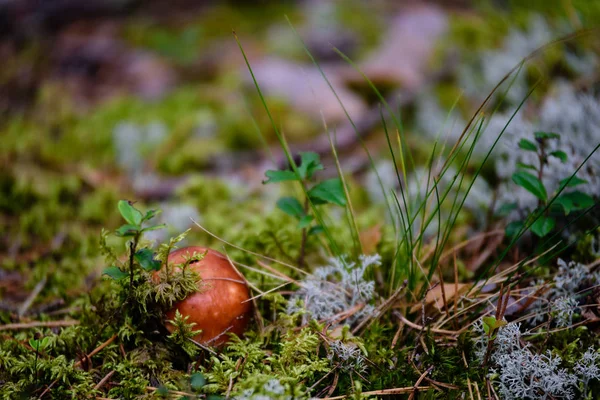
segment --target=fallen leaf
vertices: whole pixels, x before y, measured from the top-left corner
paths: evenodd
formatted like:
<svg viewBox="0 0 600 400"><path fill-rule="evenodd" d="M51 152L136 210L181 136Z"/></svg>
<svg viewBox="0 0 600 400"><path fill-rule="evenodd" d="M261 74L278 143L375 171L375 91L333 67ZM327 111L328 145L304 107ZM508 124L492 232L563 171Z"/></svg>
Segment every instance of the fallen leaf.
<svg viewBox="0 0 600 400"><path fill-rule="evenodd" d="M382 229L382 224L380 223L367 229L360 232L359 237L362 247L364 254L371 254L376 253L378 244L380 243L382 236L381 227Z"/></svg>
<svg viewBox="0 0 600 400"><path fill-rule="evenodd" d="M428 307L433 305L439 310L444 310L444 298L442 294L442 284L440 284L428 291L425 300L425 306ZM447 304L449 308L456 294L460 295L466 291L470 284L464 283L459 283L457 286L453 283L444 283L443 287ZM421 308L422 304L420 301L411 308L411 312L416 312Z"/></svg>

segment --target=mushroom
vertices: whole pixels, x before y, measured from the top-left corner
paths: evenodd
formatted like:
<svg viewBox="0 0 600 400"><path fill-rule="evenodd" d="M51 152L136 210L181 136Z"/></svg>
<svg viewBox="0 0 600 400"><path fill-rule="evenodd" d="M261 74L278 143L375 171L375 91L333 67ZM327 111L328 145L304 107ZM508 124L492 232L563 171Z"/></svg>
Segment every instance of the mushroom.
<svg viewBox="0 0 600 400"><path fill-rule="evenodd" d="M250 300L250 295L245 279L233 266L224 254L211 249L197 246L192 246L179 249L171 253L168 258L170 265L182 264L195 255L207 253L201 260L191 262L188 267L199 274L204 284L198 291L189 295L183 300L177 303L166 314L167 320L174 320L177 309L183 317L189 316L188 321L196 324L193 329L203 331L193 339L202 344L219 347L226 343L229 338L228 333L233 333L239 336L243 334L250 320L252 312L252 304ZM166 327L171 332L175 329L173 325L167 322Z"/></svg>

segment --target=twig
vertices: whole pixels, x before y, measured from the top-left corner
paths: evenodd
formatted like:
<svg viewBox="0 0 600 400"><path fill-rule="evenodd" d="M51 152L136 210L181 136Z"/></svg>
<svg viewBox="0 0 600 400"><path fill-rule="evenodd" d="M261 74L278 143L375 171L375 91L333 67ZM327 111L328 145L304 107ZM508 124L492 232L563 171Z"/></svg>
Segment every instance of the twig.
<svg viewBox="0 0 600 400"><path fill-rule="evenodd" d="M56 321L35 321L24 323L14 323L2 325L0 327L0 331L7 330L16 330L43 327L53 328L58 327L63 327L76 325L80 322L77 320L60 320Z"/></svg>
<svg viewBox="0 0 600 400"><path fill-rule="evenodd" d="M395 388L378 390L365 392L362 392L362 395L369 396L382 396L400 394L406 394L411 392L416 389L422 391L431 389L431 386L416 386L418 387L410 386L412 387ZM346 395L339 396L327 398L330 400L339 400L347 398L353 395L350 394Z"/></svg>
<svg viewBox="0 0 600 400"><path fill-rule="evenodd" d="M365 325L369 326L382 315L393 306L394 303L403 290L407 287L409 281L405 280L401 286L384 302L380 305L377 308L372 314L371 318L365 318L352 330L352 334L356 335Z"/></svg>
<svg viewBox="0 0 600 400"><path fill-rule="evenodd" d="M106 383L112 376L115 372L115 370L112 370L105 376L95 385L94 390L98 390L103 386L106 384Z"/></svg>
<svg viewBox="0 0 600 400"><path fill-rule="evenodd" d="M331 398L330 396L332 395L335 390L337 386L339 378L339 374L337 370L334 375L334 379L326 396L327 398Z"/></svg>
<svg viewBox="0 0 600 400"><path fill-rule="evenodd" d="M405 324L401 321L399 324L398 328L393 338L391 345L391 349L394 349L404 328Z"/></svg>
<svg viewBox="0 0 600 400"><path fill-rule="evenodd" d="M184 396L193 398L197 396L196 394L187 392L172 390L168 390L169 395ZM146 387L147 392L148 391L156 392L159 388L158 388L150 386Z"/></svg>
<svg viewBox="0 0 600 400"><path fill-rule="evenodd" d="M45 277L37 283L33 290L21 306L18 311L18 317L20 318L24 316L27 312L31 305L44 287L47 281L47 277Z"/></svg>
<svg viewBox="0 0 600 400"><path fill-rule="evenodd" d="M413 387L413 389L409 397L409 400L413 400L418 390L419 385L423 380L433 369L433 365L431 365L427 370L423 372L416 382Z"/></svg>
<svg viewBox="0 0 600 400"><path fill-rule="evenodd" d="M187 339L195 345L206 351L207 351L214 355L217 355L217 353L208 347L190 338Z"/></svg>
<svg viewBox="0 0 600 400"><path fill-rule="evenodd" d="M428 329L425 327L412 322L407 319L398 311L394 311L394 315L395 315L403 322L408 326L414 329L421 331ZM440 334L453 335L458 335L470 327L467 326L455 331L433 328L428 328L431 332Z"/></svg>

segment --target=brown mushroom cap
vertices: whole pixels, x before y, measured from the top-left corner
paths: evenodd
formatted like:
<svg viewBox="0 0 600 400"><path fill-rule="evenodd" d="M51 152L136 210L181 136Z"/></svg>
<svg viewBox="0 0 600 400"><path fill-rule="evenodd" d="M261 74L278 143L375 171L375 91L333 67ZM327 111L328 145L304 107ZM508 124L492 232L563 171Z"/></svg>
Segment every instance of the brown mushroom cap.
<svg viewBox="0 0 600 400"><path fill-rule="evenodd" d="M230 337L226 333L234 333L239 336L243 334L251 318L252 308L249 291L244 278L231 264L224 255L214 250L197 246L193 246L176 250L169 255L169 265L183 264L186 259L196 254L207 253L202 260L190 263L189 268L198 273L203 281L201 290L190 295L185 299L175 304L173 308L167 313L167 320L173 320L177 309L183 317L189 316L188 322L195 322L194 330L202 330L202 332L193 339L200 343L213 346L220 346L226 343ZM174 326L167 322L166 326L172 333Z"/></svg>

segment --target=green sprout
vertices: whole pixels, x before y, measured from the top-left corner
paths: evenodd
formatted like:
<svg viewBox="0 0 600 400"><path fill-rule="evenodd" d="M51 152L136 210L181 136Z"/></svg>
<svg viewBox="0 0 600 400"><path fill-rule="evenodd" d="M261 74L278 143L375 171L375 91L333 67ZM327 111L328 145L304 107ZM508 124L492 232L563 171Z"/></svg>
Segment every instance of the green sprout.
<svg viewBox="0 0 600 400"><path fill-rule="evenodd" d="M344 187L340 178L334 178L314 183L314 176L316 172L324 169L318 154L313 152L300 152L301 161L296 172L291 170L268 170L265 174L267 179L262 184L276 183L286 181L297 181L305 188L306 195L304 199L299 199L295 197L282 197L277 202L277 207L282 211L298 220L298 228L302 230L301 252L298 262L299 266L303 264L303 251L308 236L317 234L323 231L323 226L315 222L313 207L328 204L332 204L344 207L347 203Z"/></svg>
<svg viewBox="0 0 600 400"><path fill-rule="evenodd" d="M165 224L144 226L150 220L160 213L160 210L149 210L144 214L134 206L132 202L125 200L120 200L118 204L119 211L126 223L115 230L116 235L121 237L130 238L128 242L129 254L129 272L124 271L117 266L110 266L103 271L104 274L117 281L125 278L129 275L130 287L130 291L133 287L135 260L140 267L146 271L156 271L160 269L161 265L160 261L155 260L153 252L148 248L137 249L144 232L163 228Z"/></svg>
<svg viewBox="0 0 600 400"><path fill-rule="evenodd" d="M545 168L550 157L558 158L564 164L568 158L567 154L562 150L548 151L548 141L561 139L558 133L534 132L535 142L525 139L521 139L518 145L521 150L537 153L538 165L518 163L518 170L512 176L512 181L529 192L538 199L538 204L535 210L529 214L525 220L514 221L507 226L506 231L507 235L511 237L521 231L525 226L529 226L532 232L540 238L548 235L556 227L556 220L554 215L562 213L566 216L575 211L586 209L594 204L593 198L587 194L580 191L575 191L563 193L565 189L588 183L587 181L579 178L574 175L562 180L556 194L552 197L548 196L548 191L543 182ZM507 212L517 208L516 202L502 206L502 212Z"/></svg>

